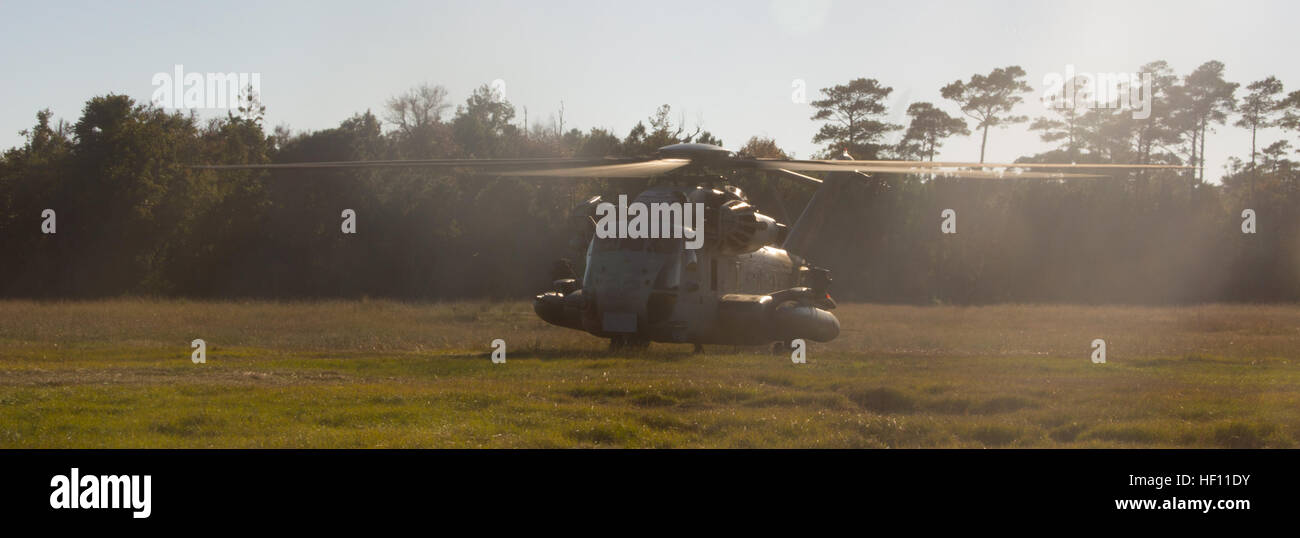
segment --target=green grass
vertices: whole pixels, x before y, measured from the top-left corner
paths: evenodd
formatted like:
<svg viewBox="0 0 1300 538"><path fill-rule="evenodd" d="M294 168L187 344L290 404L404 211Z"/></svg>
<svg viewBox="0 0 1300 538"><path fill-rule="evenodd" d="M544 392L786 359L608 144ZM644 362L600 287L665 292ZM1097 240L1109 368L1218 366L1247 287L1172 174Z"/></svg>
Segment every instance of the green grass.
<svg viewBox="0 0 1300 538"><path fill-rule="evenodd" d="M807 365L757 349L716 347L694 356L687 345L654 345L649 351L607 354L603 340L541 323L526 303L409 304L383 301L296 303L117 300L89 302L0 302L0 447L1180 447L1285 448L1300 445L1300 306L1211 305L1180 308L1047 306L937 307L846 305L837 311L844 329L839 340L810 346ZM498 337L508 341L508 363L491 364L489 342ZM191 364L189 342L198 337L208 342L207 364ZM1093 338L1106 339L1109 363L1100 366L1089 361Z"/></svg>

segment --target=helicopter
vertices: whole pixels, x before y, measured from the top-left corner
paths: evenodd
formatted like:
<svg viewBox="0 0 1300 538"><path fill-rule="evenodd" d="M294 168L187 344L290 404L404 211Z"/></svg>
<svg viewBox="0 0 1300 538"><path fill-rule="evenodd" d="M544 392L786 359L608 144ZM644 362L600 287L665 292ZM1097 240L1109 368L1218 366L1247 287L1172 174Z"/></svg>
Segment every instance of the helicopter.
<svg viewBox="0 0 1300 538"><path fill-rule="evenodd" d="M628 199L641 207L682 205L700 211L703 218L691 223L689 208L650 229L676 232L665 234L628 234L622 223L615 235L595 217L609 218L613 203L596 196L575 208L572 216L584 223L586 247L583 275L576 275L566 263L559 263L551 288L533 297L534 312L547 323L608 339L610 350L648 347L651 342L693 344L697 353L706 345L773 345L774 350L789 349L795 340L832 341L841 331L830 292L831 272L806 258L812 241L821 234L828 206L852 184L871 180L875 174L919 174L931 177L1056 179L1102 177L1092 172L1101 169L1188 168L1170 165L981 163L877 160L854 160L847 152L829 161L744 157L717 145L686 142L661 147L651 156L625 158L447 159L216 165L196 166L201 169L297 169L422 167L465 170L474 175L605 179L626 178L660 179L633 196L620 195L618 215L625 216ZM743 170L753 170L809 185L816 189L800 216L789 226L759 211L741 189L730 183L727 176ZM823 179L799 172L825 172ZM1064 172L1082 168L1091 173Z"/></svg>

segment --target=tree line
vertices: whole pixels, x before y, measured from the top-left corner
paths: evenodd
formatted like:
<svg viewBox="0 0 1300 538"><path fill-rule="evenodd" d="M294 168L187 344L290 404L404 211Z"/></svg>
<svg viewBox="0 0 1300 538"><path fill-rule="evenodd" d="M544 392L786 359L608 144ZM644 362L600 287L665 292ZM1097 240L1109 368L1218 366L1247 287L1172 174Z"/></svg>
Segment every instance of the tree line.
<svg viewBox="0 0 1300 538"><path fill-rule="evenodd" d="M205 122L192 113L164 110L115 94L90 98L73 124L40 110L22 145L0 155L0 295L44 298L143 295L238 298L386 297L427 300L479 297L519 298L547 289L553 260L563 257L580 263L584 245L575 240L570 209L589 196L633 192L638 180L574 181L455 176L452 172L411 169L213 172L191 165L381 159L636 156L676 142L723 143L706 130L688 128L665 104L622 136L604 129L565 129L561 121L529 122L487 85L455 104L441 86L423 85L392 97L380 113L360 112L329 129L301 132L263 126L264 107L248 93L238 110ZM824 157L934 159L946 138L973 135L986 142L995 129L1024 123L1055 148L1019 159L1026 162L1203 164L1207 134L1228 126L1252 131L1252 148L1233 159L1220 184L1206 183L1202 171L1134 172L1101 179L1054 181L1021 179L967 180L886 174L854 188L827 217L830 230L809 257L834 271L837 299L919 303L1276 301L1300 299L1299 175L1287 139L1258 141L1254 135L1271 126L1300 132L1300 92L1287 93L1273 76L1241 88L1223 78L1224 65L1210 61L1181 77L1162 61L1139 68L1152 74L1150 115L1139 120L1127 109L1052 108L1052 116L1031 119L1013 114L1031 91L1020 68L1012 65L943 86L943 103L911 103L906 126L888 123L890 87L870 78L824 88L812 106ZM743 174L735 179L762 209L789 222L812 194L806 187ZM787 156L774 139L753 137L738 152L759 157ZM343 208L355 211L357 234L339 233ZM956 211L956 234L939 230L944 209ZM53 209L55 233L45 233L44 209ZM1251 209L1253 233L1243 233L1244 209Z"/></svg>

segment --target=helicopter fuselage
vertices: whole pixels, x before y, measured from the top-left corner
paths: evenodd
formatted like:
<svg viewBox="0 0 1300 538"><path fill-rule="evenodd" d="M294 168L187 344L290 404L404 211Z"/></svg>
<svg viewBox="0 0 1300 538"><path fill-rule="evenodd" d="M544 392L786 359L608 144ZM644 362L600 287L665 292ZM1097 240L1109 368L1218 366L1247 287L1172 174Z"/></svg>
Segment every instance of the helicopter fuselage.
<svg viewBox="0 0 1300 538"><path fill-rule="evenodd" d="M828 310L834 306L822 286L807 287L803 281L812 268L773 243L777 235L760 235L784 227L748 208L714 202L711 215L719 215L719 209L732 209L743 226L716 216L704 222L724 229L703 231L708 239L702 248L688 249L682 239L617 238L593 236L588 246L582 279L556 280L556 290L536 296L535 311L547 322L609 339L631 343L668 342L704 344L755 345L803 338L827 342L839 334L839 323ZM648 190L636 198L644 201L709 198L697 188L691 195L669 190ZM748 241L745 234L759 237Z"/></svg>

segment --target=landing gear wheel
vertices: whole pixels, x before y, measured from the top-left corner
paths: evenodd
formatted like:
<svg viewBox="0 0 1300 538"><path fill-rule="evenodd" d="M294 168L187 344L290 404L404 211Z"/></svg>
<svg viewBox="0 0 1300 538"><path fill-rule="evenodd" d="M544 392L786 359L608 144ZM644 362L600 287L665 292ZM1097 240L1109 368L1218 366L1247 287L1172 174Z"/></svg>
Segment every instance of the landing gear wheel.
<svg viewBox="0 0 1300 538"><path fill-rule="evenodd" d="M771 352L775 355L789 355L791 351L791 347L787 341L780 341L772 343Z"/></svg>
<svg viewBox="0 0 1300 538"><path fill-rule="evenodd" d="M701 354L704 352L704 348L702 344L696 343L694 345L692 353L695 354Z"/></svg>

